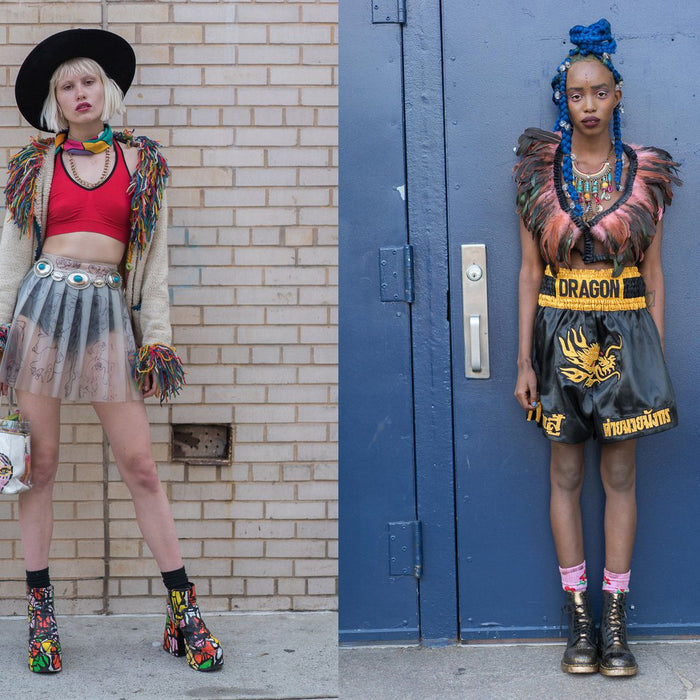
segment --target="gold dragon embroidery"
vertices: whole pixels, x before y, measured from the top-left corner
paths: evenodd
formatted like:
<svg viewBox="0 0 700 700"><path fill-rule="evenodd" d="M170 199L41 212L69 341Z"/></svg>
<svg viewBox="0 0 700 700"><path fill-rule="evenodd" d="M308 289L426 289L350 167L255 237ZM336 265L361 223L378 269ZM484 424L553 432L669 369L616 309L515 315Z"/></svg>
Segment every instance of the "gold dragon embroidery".
<svg viewBox="0 0 700 700"><path fill-rule="evenodd" d="M560 372L566 377L575 383L583 383L584 387L589 388L597 383L601 383L616 376L619 380L620 372L616 369L617 357L613 352L622 348L622 337L618 335L618 345L610 344L603 354L597 341L589 344L580 326L578 332L572 328L568 332L566 338L558 337L565 359L573 365L573 367L559 367Z"/></svg>

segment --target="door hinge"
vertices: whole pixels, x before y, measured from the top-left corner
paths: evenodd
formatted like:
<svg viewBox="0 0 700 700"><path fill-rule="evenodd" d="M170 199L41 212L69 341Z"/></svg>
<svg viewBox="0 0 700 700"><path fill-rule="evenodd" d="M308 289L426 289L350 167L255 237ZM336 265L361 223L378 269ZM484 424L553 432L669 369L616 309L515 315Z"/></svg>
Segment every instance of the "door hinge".
<svg viewBox="0 0 700 700"><path fill-rule="evenodd" d="M406 0L372 0L372 24L383 23L396 23L402 25L406 23Z"/></svg>
<svg viewBox="0 0 700 700"><path fill-rule="evenodd" d="M391 576L413 576L421 579L423 569L422 556L422 525L420 521L388 522L389 546L389 572Z"/></svg>
<svg viewBox="0 0 700 700"><path fill-rule="evenodd" d="M412 244L402 246L392 247L380 247L379 252L380 282L380 299L384 302L391 302L404 301L409 303L414 301L413 252Z"/></svg>

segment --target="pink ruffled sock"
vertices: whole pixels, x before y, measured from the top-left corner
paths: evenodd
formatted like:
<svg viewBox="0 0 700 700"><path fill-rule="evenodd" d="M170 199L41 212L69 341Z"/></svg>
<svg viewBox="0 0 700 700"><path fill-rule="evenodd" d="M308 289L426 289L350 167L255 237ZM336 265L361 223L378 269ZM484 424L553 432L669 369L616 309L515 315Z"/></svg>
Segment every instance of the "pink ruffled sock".
<svg viewBox="0 0 700 700"><path fill-rule="evenodd" d="M607 592L616 593L628 593L631 570L620 574L609 571L605 567L604 572L603 585L602 590Z"/></svg>
<svg viewBox="0 0 700 700"><path fill-rule="evenodd" d="M562 587L565 591L576 592L582 592L587 590L586 560L574 567L568 568L559 567L562 583Z"/></svg>

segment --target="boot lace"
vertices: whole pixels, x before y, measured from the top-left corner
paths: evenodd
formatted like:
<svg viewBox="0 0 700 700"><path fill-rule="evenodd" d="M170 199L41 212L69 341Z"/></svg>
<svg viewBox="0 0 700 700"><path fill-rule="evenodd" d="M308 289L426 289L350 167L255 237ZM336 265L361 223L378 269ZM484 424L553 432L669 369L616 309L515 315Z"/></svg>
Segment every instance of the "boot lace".
<svg viewBox="0 0 700 700"><path fill-rule="evenodd" d="M625 628L626 612L625 607L620 599L613 597L610 601L610 605L608 609L606 618L607 626L607 634L609 643L625 645L625 636L624 632Z"/></svg>
<svg viewBox="0 0 700 700"><path fill-rule="evenodd" d="M582 603L577 603L573 602L568 604L567 611L570 615L572 637L578 639L585 638L591 642L591 620L588 614L586 605Z"/></svg>

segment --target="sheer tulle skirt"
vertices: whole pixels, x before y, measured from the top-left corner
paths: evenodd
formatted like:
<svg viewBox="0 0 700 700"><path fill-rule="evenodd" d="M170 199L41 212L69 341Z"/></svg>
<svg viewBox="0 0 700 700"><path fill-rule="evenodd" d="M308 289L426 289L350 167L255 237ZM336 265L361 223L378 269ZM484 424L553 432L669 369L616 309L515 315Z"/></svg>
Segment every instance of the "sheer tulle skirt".
<svg viewBox="0 0 700 700"><path fill-rule="evenodd" d="M15 312L0 367L0 381L23 391L62 399L107 402L130 401L142 398L132 375L136 354L134 337L124 297L115 266L83 262L43 253L44 266L35 266L26 274L19 291ZM86 279L91 281L79 289L75 284L85 284Z"/></svg>

